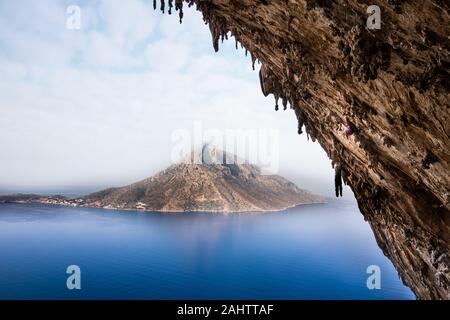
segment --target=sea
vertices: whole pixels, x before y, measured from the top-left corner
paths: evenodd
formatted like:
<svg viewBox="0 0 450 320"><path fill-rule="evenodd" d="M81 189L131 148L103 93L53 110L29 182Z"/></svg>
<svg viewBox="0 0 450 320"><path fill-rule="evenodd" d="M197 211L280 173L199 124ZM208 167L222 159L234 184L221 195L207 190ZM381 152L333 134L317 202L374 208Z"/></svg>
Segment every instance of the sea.
<svg viewBox="0 0 450 320"><path fill-rule="evenodd" d="M370 227L359 211L355 201L330 198L326 204L303 205L280 212L227 214L209 213L165 213L95 209L32 204L0 204L0 299L416 299L411 290L403 284L394 267L378 246Z"/></svg>

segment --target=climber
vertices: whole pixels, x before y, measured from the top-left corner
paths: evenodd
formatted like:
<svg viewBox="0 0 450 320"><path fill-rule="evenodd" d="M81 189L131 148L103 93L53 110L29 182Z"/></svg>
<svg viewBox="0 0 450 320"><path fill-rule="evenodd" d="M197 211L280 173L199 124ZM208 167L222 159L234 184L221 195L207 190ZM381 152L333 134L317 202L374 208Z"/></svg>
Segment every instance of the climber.
<svg viewBox="0 0 450 320"><path fill-rule="evenodd" d="M341 166L338 162L335 167L335 189L336 197L342 196L342 189L343 191L342 182L342 173Z"/></svg>
<svg viewBox="0 0 450 320"><path fill-rule="evenodd" d="M355 132L356 131L354 126L350 123L348 123L345 130L345 135L347 138L353 135Z"/></svg>

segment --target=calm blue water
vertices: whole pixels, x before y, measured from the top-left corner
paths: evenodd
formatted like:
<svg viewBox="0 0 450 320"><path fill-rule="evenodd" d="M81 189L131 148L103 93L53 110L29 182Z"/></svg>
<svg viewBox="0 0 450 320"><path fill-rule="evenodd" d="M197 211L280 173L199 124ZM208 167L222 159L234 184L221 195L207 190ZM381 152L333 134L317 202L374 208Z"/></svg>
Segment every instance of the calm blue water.
<svg viewBox="0 0 450 320"><path fill-rule="evenodd" d="M227 215L213 214L168 214L127 212L39 205L0 205L0 299L39 299L46 298L69 299L117 299L217 299L406 299L413 299L414 295L402 283L392 265L377 246L371 231L354 203L332 200L329 204L304 206L280 213ZM81 267L81 290L67 290L66 285L66 267L73 264ZM381 269L381 290L368 290L366 286L366 267L377 264Z"/></svg>

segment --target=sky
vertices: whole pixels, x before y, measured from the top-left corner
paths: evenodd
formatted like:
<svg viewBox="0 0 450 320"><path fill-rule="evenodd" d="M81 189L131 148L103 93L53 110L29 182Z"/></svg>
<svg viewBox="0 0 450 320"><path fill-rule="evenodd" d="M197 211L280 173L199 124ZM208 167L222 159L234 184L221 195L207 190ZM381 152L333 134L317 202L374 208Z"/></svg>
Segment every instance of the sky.
<svg viewBox="0 0 450 320"><path fill-rule="evenodd" d="M275 112L273 96L264 97L261 92L258 77L259 65L253 72L250 57L246 57L243 49L236 50L234 38L224 42L216 54L213 49L210 33L201 16L194 8L186 9L183 24L179 24L177 15L168 16L153 10L149 0L106 0L87 1L39 0L0 0L0 192L47 190L78 188L92 191L102 187L124 185L147 177L167 167L172 161L181 141L189 135L194 144L203 143L197 137L198 133L210 142L208 134L232 132L230 140L248 139L240 130L256 132L257 144L269 149L269 157L260 164L288 178L303 188L329 196L334 194L334 173L329 160L319 144L307 140L305 134L298 136L296 119L293 110ZM80 7L80 28L68 28L68 21L74 17L73 11L67 11L70 4ZM343 192L351 195L351 190L347 189Z"/></svg>

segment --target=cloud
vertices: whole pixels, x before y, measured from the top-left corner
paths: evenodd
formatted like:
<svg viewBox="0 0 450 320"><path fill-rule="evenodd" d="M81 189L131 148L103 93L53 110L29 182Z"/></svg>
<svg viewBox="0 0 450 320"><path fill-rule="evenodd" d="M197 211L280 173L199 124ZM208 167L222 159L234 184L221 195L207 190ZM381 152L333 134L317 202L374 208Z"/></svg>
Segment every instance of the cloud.
<svg viewBox="0 0 450 320"><path fill-rule="evenodd" d="M149 5L148 1L138 0L128 0L125 6L123 0L102 0L98 8L99 15L105 24L105 33L116 42L127 48L131 48L145 40L151 35L154 30L156 19Z"/></svg>
<svg viewBox="0 0 450 320"><path fill-rule="evenodd" d="M179 25L177 17L153 12L149 1L136 0L124 2L119 0L81 1L83 27L78 31L68 30L65 26L67 1L46 1L19 0L0 2L0 130L0 142L3 151L0 156L0 184L7 185L42 186L63 185L119 185L143 178L165 167L170 160L172 131L183 128L191 131L194 122L201 121L206 128L274 128L280 131L281 167L287 172L317 171L322 177L331 172L329 163L320 147L307 142L296 135L296 122L292 112L273 113L273 98L265 98L260 92L257 72L251 70L250 58L244 56L243 51L235 51L233 40L223 45L218 55L211 47L211 36L199 13L192 9L187 10L183 25Z"/></svg>

